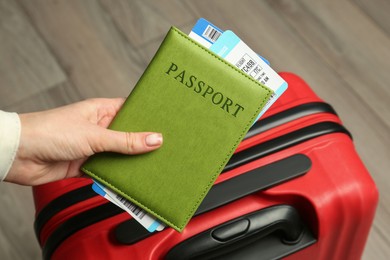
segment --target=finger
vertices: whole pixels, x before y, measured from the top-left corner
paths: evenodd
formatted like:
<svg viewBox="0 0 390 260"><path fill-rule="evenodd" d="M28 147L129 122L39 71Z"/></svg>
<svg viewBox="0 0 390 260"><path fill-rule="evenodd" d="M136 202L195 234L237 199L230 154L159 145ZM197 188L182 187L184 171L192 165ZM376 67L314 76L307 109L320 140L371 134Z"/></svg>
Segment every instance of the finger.
<svg viewBox="0 0 390 260"><path fill-rule="evenodd" d="M76 103L78 105L73 107L79 113L81 112L84 117L95 124L99 123L99 125L108 125L109 123L114 117L120 109L125 101L125 98L94 98L90 99L87 99L83 101ZM102 123L101 124L102 119L107 121Z"/></svg>
<svg viewBox="0 0 390 260"><path fill-rule="evenodd" d="M114 112L116 114L120 109L125 101L125 98L97 98L99 99L95 99L97 107L107 111L110 113Z"/></svg>
<svg viewBox="0 0 390 260"><path fill-rule="evenodd" d="M116 152L126 154L139 154L149 152L154 150L158 148L162 145L163 141L162 135L160 133L148 132L140 132L136 133L130 132L122 132L105 129L102 129L97 139L95 144L91 144L92 149L96 152L104 152L102 151Z"/></svg>
<svg viewBox="0 0 390 260"><path fill-rule="evenodd" d="M84 176L84 174L80 169L81 165L88 159L86 158L82 158L84 159L80 159L72 161L69 165L68 170L66 174L65 178L82 177Z"/></svg>

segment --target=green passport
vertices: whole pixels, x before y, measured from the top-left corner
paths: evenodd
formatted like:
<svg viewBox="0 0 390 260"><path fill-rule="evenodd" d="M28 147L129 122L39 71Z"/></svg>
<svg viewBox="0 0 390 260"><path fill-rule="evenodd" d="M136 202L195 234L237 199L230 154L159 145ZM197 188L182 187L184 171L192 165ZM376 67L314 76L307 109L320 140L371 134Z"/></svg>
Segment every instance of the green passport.
<svg viewBox="0 0 390 260"><path fill-rule="evenodd" d="M85 173L142 208L176 230L181 232L189 221L257 116L272 94L270 90L194 41L173 26L166 36L152 60L109 127L114 130L134 132L151 131L163 133L164 142L161 148L150 153L139 155L124 155L113 153L100 153L89 158L81 168Z"/></svg>

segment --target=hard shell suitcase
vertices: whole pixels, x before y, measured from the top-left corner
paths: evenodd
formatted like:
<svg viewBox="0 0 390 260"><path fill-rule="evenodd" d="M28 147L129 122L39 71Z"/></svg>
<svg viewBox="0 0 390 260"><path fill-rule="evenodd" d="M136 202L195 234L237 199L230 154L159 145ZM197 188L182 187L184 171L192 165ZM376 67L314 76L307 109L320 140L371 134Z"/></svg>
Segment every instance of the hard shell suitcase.
<svg viewBox="0 0 390 260"><path fill-rule="evenodd" d="M35 230L45 259L258 259L360 259L373 219L378 199L377 188L355 150L349 132L345 129L333 108L321 100L302 79L292 73L280 73L290 87L259 121L250 130L184 231L179 233L170 228L156 233L149 233L125 212L94 193L91 188L91 180L82 178L65 180L39 186L33 189L36 208Z"/></svg>

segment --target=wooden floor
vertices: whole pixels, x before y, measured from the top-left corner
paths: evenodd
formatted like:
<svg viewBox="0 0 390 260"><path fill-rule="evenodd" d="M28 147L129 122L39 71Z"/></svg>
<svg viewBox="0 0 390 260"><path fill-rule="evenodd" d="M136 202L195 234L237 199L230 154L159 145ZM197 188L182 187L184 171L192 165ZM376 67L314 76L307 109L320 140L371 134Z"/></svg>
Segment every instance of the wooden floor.
<svg viewBox="0 0 390 260"><path fill-rule="evenodd" d="M204 17L224 29L232 29L252 48L270 60L272 67L278 71L292 71L303 77L321 97L333 105L352 134L358 151L377 184L381 196L374 224L364 254L364 259L388 259L390 254L390 176L387 172L390 168L390 0L340 0L316 1L310 0L288 1L275 0L257 1L229 1L205 0L201 1L89 0L84 1L72 0L0 0L0 109L11 111L23 112L47 109L91 97L108 97L127 96L145 68L170 26L174 25L188 33L198 17ZM2 183L0 187L0 259L40 259L40 252L33 231L34 208L30 188Z"/></svg>

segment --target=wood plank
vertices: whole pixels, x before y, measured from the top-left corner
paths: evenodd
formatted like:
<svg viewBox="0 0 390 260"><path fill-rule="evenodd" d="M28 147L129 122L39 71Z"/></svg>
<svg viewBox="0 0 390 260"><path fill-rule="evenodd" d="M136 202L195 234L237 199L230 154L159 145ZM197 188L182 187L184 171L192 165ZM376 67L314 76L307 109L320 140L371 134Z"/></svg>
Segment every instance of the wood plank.
<svg viewBox="0 0 390 260"><path fill-rule="evenodd" d="M387 72L390 65L390 38L355 5L347 1L314 1L303 0L294 2L280 1L269 1L283 16L289 23L295 32L301 36L318 54L321 58L327 62L335 71L349 85L340 85L340 87L345 87L349 86L350 91L355 91L378 115L390 127L390 121L388 116L390 113L390 89L387 84L390 80L390 73Z"/></svg>
<svg viewBox="0 0 390 260"><path fill-rule="evenodd" d="M374 225L369 235L365 250L363 253L362 259L366 259L369 260L373 259L380 260L387 260L390 252L389 251L389 246L390 242L384 232L386 232L389 230L383 230L381 226L377 225Z"/></svg>
<svg viewBox="0 0 390 260"><path fill-rule="evenodd" d="M7 259L19 260L30 259L41 259L41 252L33 230L33 224L35 211L32 196L31 188L29 187L22 186L5 183L0 183L0 206L1 210L0 219L0 259Z"/></svg>
<svg viewBox="0 0 390 260"><path fill-rule="evenodd" d="M0 0L0 97L0 106L6 106L18 101L38 92L49 88L52 86L64 81L66 77L49 50L43 41L15 2L11 0Z"/></svg>
<svg viewBox="0 0 390 260"><path fill-rule="evenodd" d="M155 39L155 40L148 43L144 46L137 49L137 53L138 52L140 56L140 60L143 68L146 68L149 63L158 49L165 36L165 34L164 34ZM193 19L186 25L177 27L183 32L187 34L190 32L194 24L196 23L197 19ZM169 28L166 30L168 31L164 33L168 33Z"/></svg>
<svg viewBox="0 0 390 260"><path fill-rule="evenodd" d="M110 97L127 96L141 73L137 61L137 56L130 45L121 36L112 22L111 18L106 14L97 1L48 1L42 0L36 1L20 0L20 2L36 27L44 37L66 71L71 81L84 98L91 97Z"/></svg>
<svg viewBox="0 0 390 260"><path fill-rule="evenodd" d="M149 42L154 40L158 37L164 36L172 25L177 26L178 27L191 21L195 18L189 9L179 0L161 0L157 2L150 0L116 0L118 1L101 0L102 4L126 38L135 47L142 47Z"/></svg>
<svg viewBox="0 0 390 260"><path fill-rule="evenodd" d="M184 3L163 1L151 6L151 1L142 6L140 1L136 3L122 1L109 3L105 0L77 1L39 1L19 0L31 20L38 31L49 44L49 48L69 75L69 82L57 84L50 90L29 93L18 101L12 101L4 108L21 112L44 109L76 101L85 97L127 95L156 50L170 25L176 25L187 33L188 28L181 28L182 23L191 27L197 17L205 17L223 29L232 29L254 49L271 61L273 67L279 70L289 70L301 75L321 97L330 102L336 109L346 125L352 132L357 149L376 182L381 194L380 203L363 259L387 259L389 254L390 236L388 221L390 216L389 201L390 179L384 169L389 169L390 163L388 159L390 154L389 125L378 110L384 103L390 101L387 96L381 96L378 104L367 103L364 91L355 89L356 80L352 81L349 77L360 77L363 83L373 89L374 94L383 91L377 82L367 84L376 72L380 82L388 78L376 67L387 65L382 59L387 59L383 48L372 42L368 53L373 57L360 56L361 47L370 44L367 39L360 39L364 43L354 43L358 30L342 33L351 26L359 27L362 22L364 30L373 29L367 32L374 42L383 39L384 29L376 27L379 20L370 21L362 8L342 1L338 6L334 14L325 8L325 15L312 11L311 4L316 10L318 3L310 2L289 2L241 1L239 5L234 1L188 1ZM0 214L0 259L38 259L40 255L32 229L33 205L29 188L0 183L0 207L9 214ZM362 61L368 61L371 75L360 74L363 68ZM5 33L0 28L0 55ZM23 91L29 91L30 85L24 85ZM347 18L337 19L341 12ZM32 77L27 73L17 77ZM3 84L0 91L0 102L3 91ZM9 26L19 26L18 22ZM339 3L332 2L328 5L335 5ZM28 241L24 245L19 241ZM187 20L186 15L193 17ZM5 107L1 102L0 109ZM132 17L139 20L133 22ZM356 21L357 16L362 21ZM341 66L340 72L336 66Z"/></svg>
<svg viewBox="0 0 390 260"><path fill-rule="evenodd" d="M360 77L363 82L367 82L372 79L372 75L365 74L357 76L357 72L349 71L352 75L347 76L335 71L333 64L329 62L329 58L325 57L322 50L316 48L328 49L325 43L320 42L320 48L308 43L304 35L296 30L305 31L315 20L303 17L307 16L301 8L290 1L282 2L294 6L289 8L299 13L295 18L301 22L301 27L296 29L285 14L282 7L275 8L266 3L254 1L242 2L236 6L234 1L225 1L221 4L214 2L187 2L199 17L212 17L212 22L224 29L229 28L236 32L246 43L259 53L269 59L273 68L279 71L283 70L292 71L304 78L319 96L333 105L346 125L351 131L354 137L354 142L358 151L374 179L381 194L381 198L374 224L376 228L372 230L365 254L366 259L386 259L389 253L387 242L375 244L378 240L389 241L390 229L387 223L390 216L390 210L387 204L390 199L390 194L386 191L390 190L390 180L387 172L383 170L390 167L389 157L390 153L389 126L383 119L385 112L378 113L379 104L374 104L371 108L371 102L359 91L354 91L356 80L350 81L351 76ZM324 34L324 41L332 36L332 41L344 41L350 43L352 39L345 39L331 30L324 30L322 23L316 22L307 34L319 35ZM342 65L347 59L353 68L361 68L360 60L352 57L355 53L347 52L346 54L333 57L334 63ZM372 53L373 57L369 59L370 65L377 63L381 64L385 63L379 55L384 53L383 47L378 47L378 53ZM349 16L348 8L343 4L337 12ZM378 100L381 105L389 104L390 99L385 95ZM371 84L373 92L379 92L383 89L377 84ZM255 25L261 25L261 30L255 30ZM317 1L310 1L313 5L317 5ZM220 15L216 15L215 10L219 10ZM352 18L357 13L352 10ZM381 73L380 78L387 77ZM376 231L382 229L382 234ZM323 10L318 7L319 13ZM369 258L374 255L377 258ZM375 69L379 66L375 65Z"/></svg>
<svg viewBox="0 0 390 260"><path fill-rule="evenodd" d="M389 37L390 35L390 1L386 0L352 0L353 2L361 8L362 12L366 13L372 20L376 22L381 29L386 32Z"/></svg>
<svg viewBox="0 0 390 260"><path fill-rule="evenodd" d="M2 109L6 111L12 111L20 113L25 113L45 110L65 105L82 100L81 94L79 92L70 82L65 82L58 85L47 90L31 96L25 99L3 108Z"/></svg>

